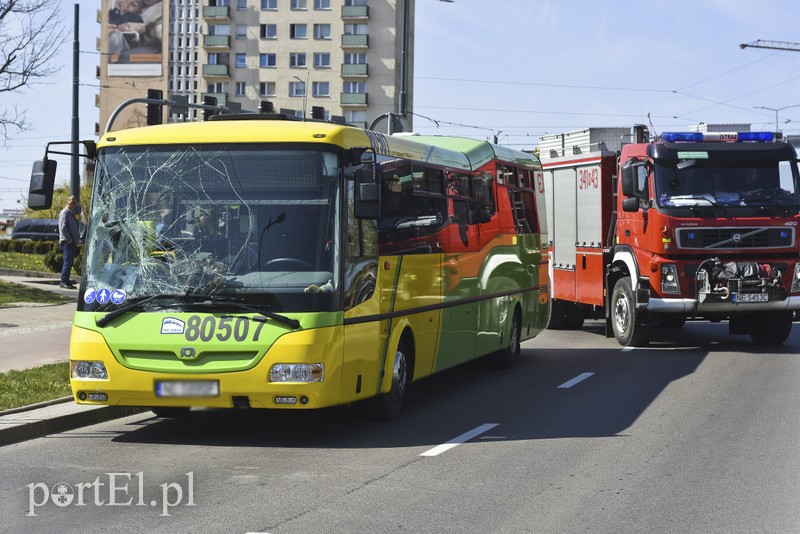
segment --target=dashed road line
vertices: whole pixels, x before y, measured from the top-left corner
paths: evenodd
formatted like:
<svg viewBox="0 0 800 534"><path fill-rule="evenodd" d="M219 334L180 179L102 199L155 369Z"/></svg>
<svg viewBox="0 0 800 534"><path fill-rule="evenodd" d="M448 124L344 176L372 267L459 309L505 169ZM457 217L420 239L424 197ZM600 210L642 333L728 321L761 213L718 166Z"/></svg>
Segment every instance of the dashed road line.
<svg viewBox="0 0 800 534"><path fill-rule="evenodd" d="M566 389L570 388L588 378L596 374L592 372L585 372L572 379L558 386L559 389Z"/></svg>
<svg viewBox="0 0 800 534"><path fill-rule="evenodd" d="M423 452L420 456L424 456L431 457L436 456L453 448L460 444L465 442L499 425L495 423L488 423L482 425L459 436L450 440L444 444L435 447L427 451Z"/></svg>

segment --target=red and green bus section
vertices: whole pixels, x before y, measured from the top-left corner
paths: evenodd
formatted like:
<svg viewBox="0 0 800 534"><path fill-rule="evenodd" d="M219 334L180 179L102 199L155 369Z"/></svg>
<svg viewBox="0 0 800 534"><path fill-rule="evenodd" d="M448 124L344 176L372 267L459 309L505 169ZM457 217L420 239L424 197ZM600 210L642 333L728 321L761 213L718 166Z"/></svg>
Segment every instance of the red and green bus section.
<svg viewBox="0 0 800 534"><path fill-rule="evenodd" d="M523 249L536 250L538 242L527 243L513 235L499 236L485 251L458 255L428 254L381 257L376 290L371 299L343 313L286 314L299 320L302 326L296 331L270 320L255 334L257 322L247 319L248 337L234 343L217 339L220 330L206 329L208 341L193 341L198 356L190 361L177 358L181 348L188 344L183 334L160 334L164 317L173 317L188 324L212 317L217 326L226 314L156 313L129 313L101 330L94 323L103 313L77 312L70 342L71 358L104 362L109 380L71 380L73 394L100 392L107 394L109 400L95 404L146 406L194 406L231 408L233 396L247 396L253 408L321 408L366 398L389 390L393 355L404 335L413 348L415 380L505 347L514 313L520 313L521 339L531 338L542 330L546 320L547 306L529 280L539 280L538 261L522 262ZM157 398L156 381L219 380L219 397L192 398ZM324 363L325 375L321 383L271 383L268 379L270 367L276 363ZM278 405L274 400L280 396L308 397L308 404ZM345 319L365 319L344 325Z"/></svg>

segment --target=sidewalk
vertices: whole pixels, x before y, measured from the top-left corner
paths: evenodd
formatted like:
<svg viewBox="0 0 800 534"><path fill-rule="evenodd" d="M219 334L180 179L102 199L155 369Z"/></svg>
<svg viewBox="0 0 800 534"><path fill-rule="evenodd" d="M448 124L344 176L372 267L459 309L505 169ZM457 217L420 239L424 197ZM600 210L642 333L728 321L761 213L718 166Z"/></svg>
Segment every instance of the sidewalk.
<svg viewBox="0 0 800 534"><path fill-rule="evenodd" d="M69 359L69 335L77 303L78 291L60 288L58 274L37 273L33 276L27 276L23 273L0 269L0 280L74 297L74 301L61 304L44 304L22 303L0 308L0 373L15 369L24 369ZM71 397L0 412L0 446L18 442L121 417L142 411L141 409L104 406L82 406L75 404Z"/></svg>

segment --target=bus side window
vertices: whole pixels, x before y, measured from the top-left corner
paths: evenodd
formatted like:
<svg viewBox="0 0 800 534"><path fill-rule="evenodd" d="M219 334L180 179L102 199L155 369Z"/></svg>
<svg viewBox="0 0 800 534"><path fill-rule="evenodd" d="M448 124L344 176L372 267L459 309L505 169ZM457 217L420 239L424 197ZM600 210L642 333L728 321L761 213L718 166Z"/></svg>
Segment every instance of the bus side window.
<svg viewBox="0 0 800 534"><path fill-rule="evenodd" d="M493 185L493 178L491 174L483 172L478 175L473 177L472 184L473 202L471 207L471 211L474 215L473 224L484 222L488 222L495 213L496 209L492 185Z"/></svg>

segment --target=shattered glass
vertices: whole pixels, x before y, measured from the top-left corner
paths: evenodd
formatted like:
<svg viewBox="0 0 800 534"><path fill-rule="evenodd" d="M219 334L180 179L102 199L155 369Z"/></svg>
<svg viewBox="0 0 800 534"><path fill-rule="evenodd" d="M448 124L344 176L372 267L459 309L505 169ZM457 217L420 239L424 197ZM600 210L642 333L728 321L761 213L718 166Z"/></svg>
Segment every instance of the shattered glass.
<svg viewBox="0 0 800 534"><path fill-rule="evenodd" d="M105 149L99 156L86 245L86 288L95 292L103 290L124 294L126 300L161 294L208 294L233 296L254 305L264 305L282 311L326 311L336 308L339 278L340 172L337 153L317 148L286 147L278 149L261 145L213 145L136 146ZM83 302L84 309L107 309L120 302Z"/></svg>

